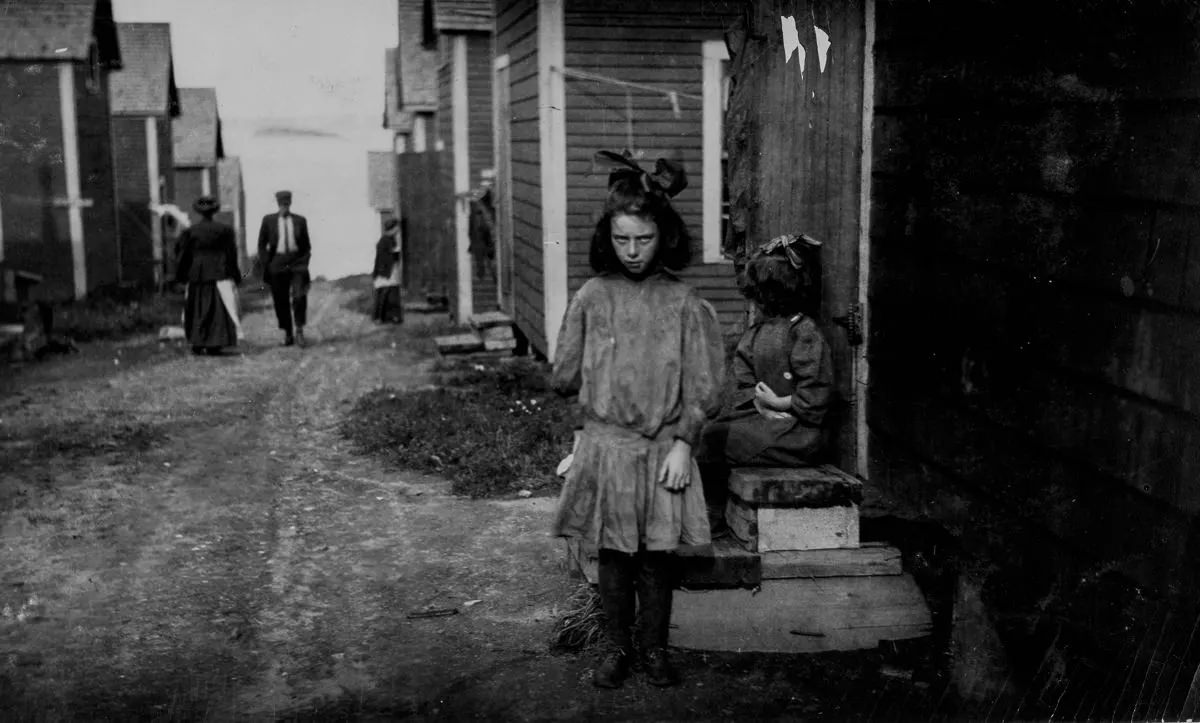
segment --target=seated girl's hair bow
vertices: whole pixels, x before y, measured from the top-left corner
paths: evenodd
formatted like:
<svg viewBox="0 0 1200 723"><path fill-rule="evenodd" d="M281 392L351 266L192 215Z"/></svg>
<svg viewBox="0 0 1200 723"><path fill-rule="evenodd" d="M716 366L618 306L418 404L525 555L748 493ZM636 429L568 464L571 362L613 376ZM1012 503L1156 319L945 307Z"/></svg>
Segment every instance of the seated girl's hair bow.
<svg viewBox="0 0 1200 723"><path fill-rule="evenodd" d="M609 167L608 187L611 189L614 183L622 179L637 179L646 192L674 197L688 186L684 169L676 162L662 158L657 159L653 173L644 170L632 157L627 149L622 155L609 151L598 151L592 160L596 164Z"/></svg>
<svg viewBox="0 0 1200 723"><path fill-rule="evenodd" d="M800 269L805 265L796 248L806 251L817 251L822 247L822 242L805 234L786 234L774 238L756 250L754 256L764 256L778 253L782 251L787 257L793 268Z"/></svg>

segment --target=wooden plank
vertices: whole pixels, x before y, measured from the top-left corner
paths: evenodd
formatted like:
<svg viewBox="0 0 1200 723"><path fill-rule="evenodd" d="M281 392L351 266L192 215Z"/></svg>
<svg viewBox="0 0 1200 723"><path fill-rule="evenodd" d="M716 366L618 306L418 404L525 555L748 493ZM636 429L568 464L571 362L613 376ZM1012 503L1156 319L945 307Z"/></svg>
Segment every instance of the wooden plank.
<svg viewBox="0 0 1200 723"><path fill-rule="evenodd" d="M822 578L805 580L764 580L758 592L740 590L676 591L673 602L671 644L685 649L751 652L807 653L875 648L881 641L919 638L931 633L931 617L923 595L910 575L891 575Z"/></svg>
<svg viewBox="0 0 1200 723"><path fill-rule="evenodd" d="M702 589L728 587L755 587L761 582L762 576L761 560L759 555L749 551L733 537L725 537L703 546L680 546L675 552L681 567L680 587L686 589Z"/></svg>
<svg viewBox="0 0 1200 723"><path fill-rule="evenodd" d="M495 327L508 326L512 325L512 319L506 314L500 311L489 311L487 312L474 314L469 317L469 322L471 327L479 331Z"/></svg>
<svg viewBox="0 0 1200 723"><path fill-rule="evenodd" d="M902 574L902 556L900 550L885 544L868 542L857 548L796 551L774 551L761 553L762 579L816 578Z"/></svg>
<svg viewBox="0 0 1200 723"><path fill-rule="evenodd" d="M743 501L755 505L779 505L795 507L826 507L860 503L862 499L862 482L855 477L831 465L812 467L779 468L739 467L731 470L729 478L729 490Z"/></svg>
<svg viewBox="0 0 1200 723"><path fill-rule="evenodd" d="M434 341L440 353L445 354L453 354L483 350L484 342L478 335L471 333L435 337Z"/></svg>

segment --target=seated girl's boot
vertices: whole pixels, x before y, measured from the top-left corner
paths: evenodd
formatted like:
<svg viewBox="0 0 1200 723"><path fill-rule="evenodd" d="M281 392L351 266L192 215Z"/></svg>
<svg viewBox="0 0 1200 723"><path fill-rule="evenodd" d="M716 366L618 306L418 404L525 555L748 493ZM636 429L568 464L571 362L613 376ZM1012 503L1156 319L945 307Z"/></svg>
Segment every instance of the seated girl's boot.
<svg viewBox="0 0 1200 723"><path fill-rule="evenodd" d="M653 685L661 687L667 687L677 685L680 681L679 674L671 662L666 649L662 647L653 647L643 651L642 663L648 681Z"/></svg>
<svg viewBox="0 0 1200 723"><path fill-rule="evenodd" d="M597 687L613 689L621 687L624 681L629 676L631 655L629 649L610 644L606 650L603 658L593 673L593 684Z"/></svg>

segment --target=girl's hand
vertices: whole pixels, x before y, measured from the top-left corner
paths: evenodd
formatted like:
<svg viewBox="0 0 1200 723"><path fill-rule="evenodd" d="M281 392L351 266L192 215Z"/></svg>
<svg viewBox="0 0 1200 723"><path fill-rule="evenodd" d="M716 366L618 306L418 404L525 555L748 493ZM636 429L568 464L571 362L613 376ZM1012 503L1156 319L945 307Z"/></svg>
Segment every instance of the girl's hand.
<svg viewBox="0 0 1200 723"><path fill-rule="evenodd" d="M658 480L667 490L676 491L684 489L691 481L691 446L686 442L676 439L660 470Z"/></svg>
<svg viewBox="0 0 1200 723"><path fill-rule="evenodd" d="M791 407L791 397L782 397L774 393L772 389L763 382L758 382L755 388L755 399L763 406L774 411L785 412Z"/></svg>

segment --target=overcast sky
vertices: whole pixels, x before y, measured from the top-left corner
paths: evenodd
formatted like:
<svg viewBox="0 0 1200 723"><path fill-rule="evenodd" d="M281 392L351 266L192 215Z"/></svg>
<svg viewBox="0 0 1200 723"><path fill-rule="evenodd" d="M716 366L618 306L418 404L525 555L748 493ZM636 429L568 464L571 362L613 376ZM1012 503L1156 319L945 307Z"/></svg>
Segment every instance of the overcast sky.
<svg viewBox="0 0 1200 723"><path fill-rule="evenodd" d="M366 151L391 148L391 133L382 129L384 50L397 44L396 0L124 0L113 0L114 15L118 22L170 22L176 82L179 87L214 87L217 91L226 154L242 158L247 198L247 232L253 249L261 216L274 210L273 191L285 187L295 193L295 211L309 218L314 244L312 272L332 278L370 271L379 216L367 206ZM279 125L320 133L279 135ZM257 135L265 125L277 129L270 135Z"/></svg>

